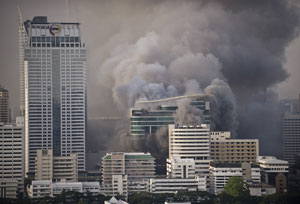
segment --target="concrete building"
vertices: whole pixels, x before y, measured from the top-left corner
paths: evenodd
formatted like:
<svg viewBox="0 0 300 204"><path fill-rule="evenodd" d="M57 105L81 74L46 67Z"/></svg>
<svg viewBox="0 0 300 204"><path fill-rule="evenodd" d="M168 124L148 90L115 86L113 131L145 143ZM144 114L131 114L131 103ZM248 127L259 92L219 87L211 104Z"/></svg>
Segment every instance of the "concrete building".
<svg viewBox="0 0 300 204"><path fill-rule="evenodd" d="M138 189L136 184L144 181L142 180L153 178L155 177L155 160L150 153L131 153L114 152L108 153L102 158L102 179L103 189L107 195L112 195L116 193L117 188L120 194L122 190L124 195L127 192L124 190L128 185L128 192L133 192ZM123 184L123 187L119 186ZM115 187L118 186L118 188Z"/></svg>
<svg viewBox="0 0 300 204"><path fill-rule="evenodd" d="M261 196L270 195L276 193L276 188L274 186L262 183L260 184L250 184L249 187L250 195L253 196Z"/></svg>
<svg viewBox="0 0 300 204"><path fill-rule="evenodd" d="M182 179L182 178L177 179L169 178L156 178L150 179L150 192L153 193L174 193L182 191L206 191L206 183L207 181L206 176L197 176L193 178L186 178Z"/></svg>
<svg viewBox="0 0 300 204"><path fill-rule="evenodd" d="M74 182L78 181L78 174L77 169L78 171L77 164L77 154L71 154L68 156L54 156L53 159L53 179L54 181L58 181L65 180L69 182L71 181Z"/></svg>
<svg viewBox="0 0 300 204"><path fill-rule="evenodd" d="M259 140L257 139L231 139L230 132L216 132L212 131L211 133L210 131L210 142L211 160L221 163L231 163L252 162L256 162L257 158L259 154Z"/></svg>
<svg viewBox="0 0 300 204"><path fill-rule="evenodd" d="M86 123L86 50L85 44L81 41L80 28L79 23L49 22L45 16L38 16L24 22L19 12L19 31L20 65L20 106L21 112L25 117L25 150L26 154L25 163L25 168L27 175L33 175L35 168L35 159L38 149L53 149L53 156L68 156L74 153L78 154L78 171L85 171L85 145Z"/></svg>
<svg viewBox="0 0 300 204"><path fill-rule="evenodd" d="M217 194L221 192L229 179L229 178L234 177L242 177L246 182L255 184L259 184L261 181L260 176L261 178L260 170L259 166L255 164L243 163L217 163L211 162L210 166L209 183L209 192L213 194Z"/></svg>
<svg viewBox="0 0 300 204"><path fill-rule="evenodd" d="M18 193L23 192L24 176L24 126L23 118L21 117L16 118L17 124L0 123L0 183L0 187L3 192L7 191L6 192L6 198L14 198L18 197ZM11 189L15 187L15 182L17 186L17 192ZM14 192L14 195L11 193Z"/></svg>
<svg viewBox="0 0 300 204"><path fill-rule="evenodd" d="M19 190L20 190L18 186L19 181L16 179L0 179L0 198L4 198L17 199L18 197Z"/></svg>
<svg viewBox="0 0 300 204"><path fill-rule="evenodd" d="M3 87L0 85L0 124L1 122L6 123L10 122L9 121L9 94L8 90L7 90Z"/></svg>
<svg viewBox="0 0 300 204"><path fill-rule="evenodd" d="M199 96L195 95L190 95L188 96L180 96L176 97L150 101L142 101L138 102L137 107L131 109L130 116L130 126L131 134L133 141L143 139L146 135L151 134L155 134L158 129L162 127L168 127L169 124L173 124L175 123L173 115L178 108L177 102L181 99L187 98L191 99L191 105L199 109L203 112L204 118L204 123L210 124L210 103L199 99Z"/></svg>
<svg viewBox="0 0 300 204"><path fill-rule="evenodd" d="M288 161L280 160L275 157L269 156L259 156L258 161L259 164L261 169L262 177L262 181L265 183L272 185L276 187L276 192L286 192L287 188L287 177L288 179L289 166Z"/></svg>
<svg viewBox="0 0 300 204"><path fill-rule="evenodd" d="M85 194L89 192L95 195L100 193L100 186L99 182L54 182L47 180L41 180L37 181L32 181L31 185L28 189L29 196L32 198L40 198L48 196L54 196L58 195L62 193L62 191L73 191L83 193Z"/></svg>
<svg viewBox="0 0 300 204"><path fill-rule="evenodd" d="M300 154L300 113L295 114L297 113L291 114L287 113L283 116L282 121L282 127L283 147L283 155L284 160L288 161L289 165L293 166L295 163L295 159L297 154Z"/></svg>
<svg viewBox="0 0 300 204"><path fill-rule="evenodd" d="M51 196L51 187L52 181L48 180L39 180L35 181L32 181L32 183L27 189L28 196L32 198L41 198L49 196Z"/></svg>
<svg viewBox="0 0 300 204"><path fill-rule="evenodd" d="M62 181L60 180L71 181L75 182L78 180L77 155L75 154L71 154L68 156L53 156L53 151L49 149L44 149L46 150L37 150L37 156L35 160L35 180L47 180Z"/></svg>
<svg viewBox="0 0 300 204"><path fill-rule="evenodd" d="M193 159L182 159L178 157L174 157L170 160L171 159L167 159L167 177L170 178L194 178L195 176L195 160Z"/></svg>
<svg viewBox="0 0 300 204"><path fill-rule="evenodd" d="M37 154L35 160L35 180L52 180L53 178L53 154L52 150L48 149L49 150L45 149L46 150L37 150Z"/></svg>
<svg viewBox="0 0 300 204"><path fill-rule="evenodd" d="M187 159L193 159L195 162L195 173L199 175L209 175L210 150L210 141L209 126L205 124L202 124L198 126L183 126L175 125L170 124L169 127L169 162L174 158ZM168 174L172 174L170 171Z"/></svg>

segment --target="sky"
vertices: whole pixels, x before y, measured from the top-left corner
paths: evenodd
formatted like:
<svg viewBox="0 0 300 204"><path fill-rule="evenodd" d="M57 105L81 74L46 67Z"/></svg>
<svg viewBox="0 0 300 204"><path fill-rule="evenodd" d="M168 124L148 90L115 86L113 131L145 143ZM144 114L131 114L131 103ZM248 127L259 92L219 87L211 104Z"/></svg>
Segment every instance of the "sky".
<svg viewBox="0 0 300 204"><path fill-rule="evenodd" d="M300 91L300 71L299 2L295 0L246 0L242 2L237 0L167 1L126 0L122 1L96 0L0 0L1 35L0 42L0 84L9 90L11 108L19 107L18 15L16 6L20 7L24 20L31 19L35 16L47 16L49 22L80 22L82 39L87 45L88 61L88 116L121 116L128 119L129 108L133 107L138 100L163 98L192 93L200 93L209 98L216 111L213 116L213 127L218 130L230 130L239 138L258 138L263 142L273 138L274 144L265 145L268 153L272 153L280 144L279 130L271 128L278 125L276 108L272 103L266 103L265 98L267 94L269 101L287 98L297 98ZM104 124L103 129L95 127L100 124L94 124L89 133L96 139L89 142L98 144L110 137L114 137L121 142L125 136L117 130L110 132L106 130L115 128L113 124ZM128 126L124 130L128 133ZM261 119L262 114L265 118Z"/></svg>
<svg viewBox="0 0 300 204"><path fill-rule="evenodd" d="M20 6L24 20L31 19L35 16L41 15L48 16L49 21L71 21L80 22L82 25L82 31L83 39L87 44L89 54L94 56L93 50L89 49L93 43L94 38L90 38L90 33L94 31L93 27L99 27L95 30L99 31L99 38L103 37L105 40L109 40L108 34L116 30L116 25L106 25L110 22L107 18L116 18L114 15L123 9L119 6L115 4L110 7L108 1L80 1L72 0L66 1L60 0L53 0L49 1L45 0L0 0L0 19L1 17L0 25L2 29L1 34L0 43L4 49L0 49L0 84L10 91L10 103L11 107L18 107L19 105L18 81L19 77L18 56L18 19L17 6ZM300 74L300 59L299 55L300 51L300 38L298 37L289 44L285 50L285 55L286 59L284 63L284 67L290 75L287 79L276 86L280 98L297 98L297 96L300 92L300 82L299 78ZM94 93L93 89L97 89L94 67L89 66L88 71L89 93ZM89 10L83 12L85 16L80 15L80 6ZM105 7L109 8L113 7L113 10L109 11L105 9ZM99 44L99 50L101 53L101 44ZM89 25L91 20L94 25ZM93 11L88 9L94 7ZM106 29L102 31L101 26ZM92 103L92 107L97 106ZM67 1L69 6L67 10ZM100 11L104 12L101 15ZM125 7L124 10L129 9ZM99 9L98 13L95 12Z"/></svg>

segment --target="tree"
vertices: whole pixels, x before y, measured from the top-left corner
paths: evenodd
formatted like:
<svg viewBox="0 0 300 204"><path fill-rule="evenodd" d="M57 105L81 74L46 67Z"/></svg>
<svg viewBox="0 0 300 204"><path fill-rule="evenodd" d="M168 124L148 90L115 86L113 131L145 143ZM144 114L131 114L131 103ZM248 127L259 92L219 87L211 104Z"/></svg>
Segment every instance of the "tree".
<svg viewBox="0 0 300 204"><path fill-rule="evenodd" d="M250 192L248 186L244 181L243 178L239 177L231 177L227 182L224 188L223 193L227 194L234 197L248 197L250 196Z"/></svg>

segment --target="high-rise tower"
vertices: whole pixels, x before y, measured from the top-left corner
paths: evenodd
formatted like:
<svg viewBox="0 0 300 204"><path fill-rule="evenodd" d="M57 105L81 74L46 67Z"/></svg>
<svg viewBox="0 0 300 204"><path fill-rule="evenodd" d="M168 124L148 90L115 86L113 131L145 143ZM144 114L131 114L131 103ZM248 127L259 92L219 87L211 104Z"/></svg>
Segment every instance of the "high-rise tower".
<svg viewBox="0 0 300 204"><path fill-rule="evenodd" d="M36 153L38 149L53 149L53 156L68 156L74 153L78 154L78 171L85 171L85 144L86 122L86 50L85 45L81 40L79 23L48 22L47 17L39 16L24 22L19 17L20 67L20 72L21 78L20 83L21 113L24 112L25 118L25 155L26 153L25 168L27 173L34 172ZM24 111L21 109L24 105Z"/></svg>

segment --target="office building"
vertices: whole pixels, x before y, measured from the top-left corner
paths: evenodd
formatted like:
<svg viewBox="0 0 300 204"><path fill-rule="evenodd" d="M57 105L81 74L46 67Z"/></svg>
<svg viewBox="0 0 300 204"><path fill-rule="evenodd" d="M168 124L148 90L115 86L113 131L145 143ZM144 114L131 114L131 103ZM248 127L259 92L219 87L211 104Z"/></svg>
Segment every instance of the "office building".
<svg viewBox="0 0 300 204"><path fill-rule="evenodd" d="M259 143L258 139L231 139L231 137L230 132L215 132L211 131L210 134L211 143L210 147L211 155L211 160L221 163L229 163L256 162L257 158L259 154Z"/></svg>
<svg viewBox="0 0 300 204"><path fill-rule="evenodd" d="M200 174L207 176L209 172L210 152L210 139L209 128L207 124L202 124L198 126L182 126L170 124L169 127L169 160L167 161L172 161L173 158L188 159L193 159L195 162L195 173L199 175ZM172 175L172 172L167 173Z"/></svg>
<svg viewBox="0 0 300 204"><path fill-rule="evenodd" d="M260 168L257 164L243 163L219 163L211 162L209 172L210 170L209 177L209 192L213 194L217 194L221 192L224 188L229 178L234 177L239 177L243 178L245 182L252 184L257 184L261 183L261 177Z"/></svg>
<svg viewBox="0 0 300 204"><path fill-rule="evenodd" d="M29 197L32 198L40 198L49 197L51 194L51 187L52 181L50 180L35 180L37 181L32 181L31 185L28 187L27 188L27 192Z"/></svg>
<svg viewBox="0 0 300 204"><path fill-rule="evenodd" d="M86 51L85 44L81 42L80 27L79 23L49 22L45 16L38 16L30 20L23 22L19 12L19 31L20 65L20 104L21 113L25 115L25 152L26 156L25 161L26 172L29 176L35 169L35 159L38 149L53 149L53 156L68 156L72 154L78 154L78 171L85 171L85 145L86 123Z"/></svg>
<svg viewBox="0 0 300 204"><path fill-rule="evenodd" d="M136 105L137 107L131 109L130 116L130 130L133 141L143 139L146 135L151 134L155 134L158 129L162 127L166 127L167 128L169 124L174 124L174 115L178 107L177 103L180 99L189 98L191 101L191 105L199 109L203 112L203 123L210 124L210 106L209 102L204 101L197 98L197 95L192 95L188 96L182 96L158 100L148 101L141 101Z"/></svg>
<svg viewBox="0 0 300 204"><path fill-rule="evenodd" d="M7 90L3 87L0 84L0 122L6 123L9 122L9 113L10 115L9 108L9 94L8 90Z"/></svg>
<svg viewBox="0 0 300 204"><path fill-rule="evenodd" d="M286 192L287 188L287 181L288 177L289 167L288 161L280 160L275 157L269 156L259 156L258 161L259 164L261 169L262 179L263 182L272 185L276 187L276 192Z"/></svg>
<svg viewBox="0 0 300 204"><path fill-rule="evenodd" d="M35 160L35 180L47 180L62 181L75 182L78 180L77 163L77 155L75 154L71 154L68 156L53 156L53 151L48 149L49 150L37 150L37 156Z"/></svg>
<svg viewBox="0 0 300 204"><path fill-rule="evenodd" d="M167 177L170 178L194 178L195 176L195 160L193 159L182 159L178 157L174 157L171 159L167 159Z"/></svg>
<svg viewBox="0 0 300 204"><path fill-rule="evenodd" d="M77 154L71 154L68 156L54 156L53 159L53 180L58 182L64 180L68 182L74 182L78 181L77 161Z"/></svg>
<svg viewBox="0 0 300 204"><path fill-rule="evenodd" d="M118 190L119 189L125 189L125 187L121 187L121 185L128 186L128 191L134 192L134 191L139 189L135 184L142 182L147 179L154 178L155 176L155 161L154 157L152 157L150 153L131 153L114 152L108 153L102 157L102 181L103 187L105 194L110 195L114 194L116 191L116 186ZM126 192L126 190L122 190L124 195ZM115 185L117 183L119 187Z"/></svg>
<svg viewBox="0 0 300 204"><path fill-rule="evenodd" d="M24 126L23 118L21 117L16 118L17 124L4 123L0 122L0 180L1 184L0 188L7 193L5 197L16 198L18 195L18 193L23 192L24 176ZM17 186L17 191L10 190L15 187L13 186ZM12 192L14 191L14 196Z"/></svg>
<svg viewBox="0 0 300 204"><path fill-rule="evenodd" d="M52 180L53 178L53 153L51 149L47 150L47 149L43 150L37 150L37 155L35 159L35 180Z"/></svg>
<svg viewBox="0 0 300 204"><path fill-rule="evenodd" d="M295 164L296 160L296 155L300 155L300 113L296 114L291 114L287 113L283 116L282 121L282 127L283 147L283 156L284 160L288 161L289 165L293 166Z"/></svg>
<svg viewBox="0 0 300 204"><path fill-rule="evenodd" d="M153 193L176 193L182 191L206 191L206 183L207 181L206 176L197 176L193 178L180 178L176 179L172 178L156 178L150 179L150 192Z"/></svg>

